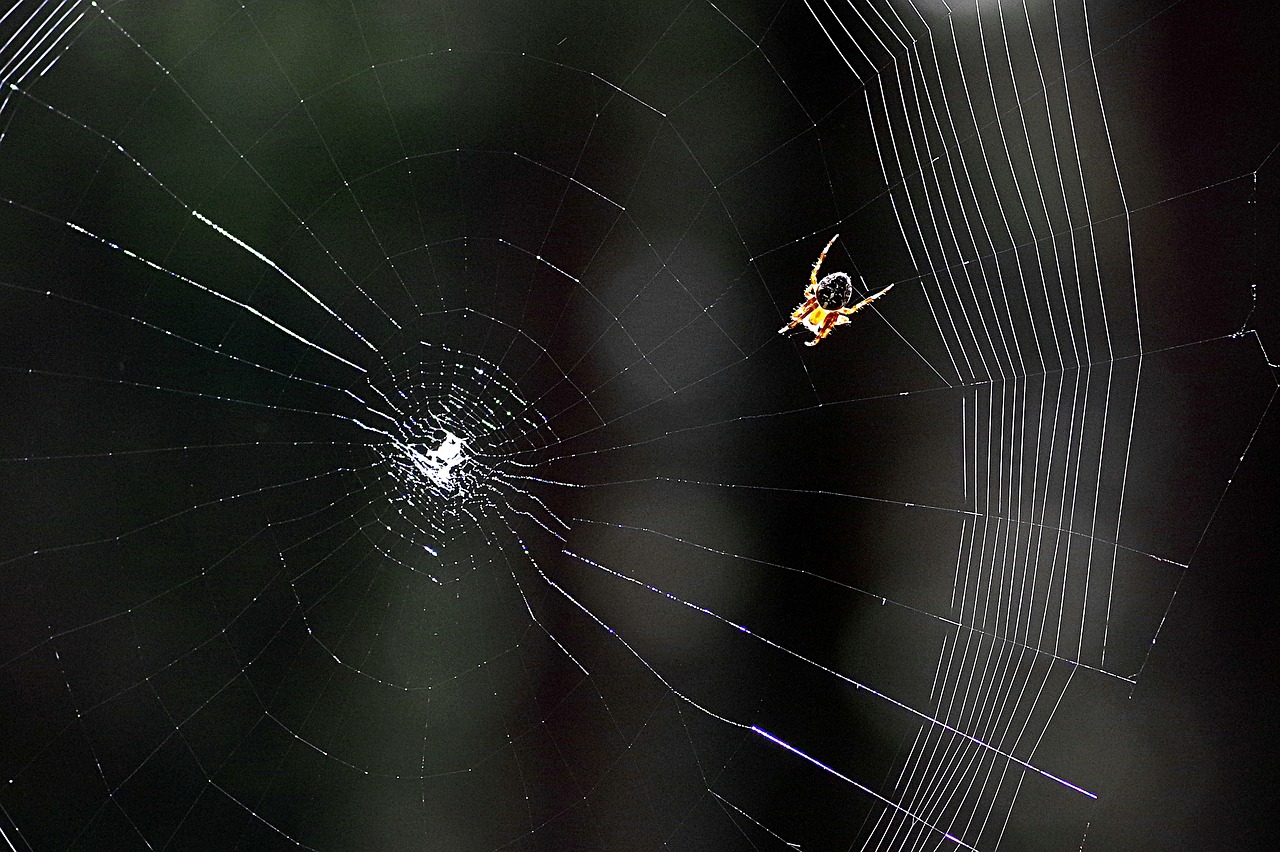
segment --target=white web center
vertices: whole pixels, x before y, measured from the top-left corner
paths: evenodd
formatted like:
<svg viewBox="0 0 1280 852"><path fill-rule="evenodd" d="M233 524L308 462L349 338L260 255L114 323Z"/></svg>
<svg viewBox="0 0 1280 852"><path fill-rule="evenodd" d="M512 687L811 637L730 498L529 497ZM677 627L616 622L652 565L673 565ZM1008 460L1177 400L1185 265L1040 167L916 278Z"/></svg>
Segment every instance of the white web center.
<svg viewBox="0 0 1280 852"><path fill-rule="evenodd" d="M415 470L433 484L438 492L445 496L455 496L462 490L463 480L461 469L467 458L464 441L452 433L446 431L442 440L432 449L430 444L399 445L405 457Z"/></svg>

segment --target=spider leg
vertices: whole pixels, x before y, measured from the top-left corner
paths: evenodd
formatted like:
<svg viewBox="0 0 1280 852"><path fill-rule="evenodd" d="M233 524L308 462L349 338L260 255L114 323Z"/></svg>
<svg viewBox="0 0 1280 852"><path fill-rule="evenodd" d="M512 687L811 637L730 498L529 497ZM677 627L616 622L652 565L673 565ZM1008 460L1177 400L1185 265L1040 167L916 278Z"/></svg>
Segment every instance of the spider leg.
<svg viewBox="0 0 1280 852"><path fill-rule="evenodd" d="M824 318L820 327L815 333L815 338L810 341L806 341L806 346L815 346L828 335L842 315L833 311Z"/></svg>
<svg viewBox="0 0 1280 852"><path fill-rule="evenodd" d="M828 252L840 235L837 233L832 238L820 254L811 271L810 281L811 285L816 288L818 283L817 274Z"/></svg>
<svg viewBox="0 0 1280 852"><path fill-rule="evenodd" d="M838 309L839 313L843 315L851 314L860 310L887 293L895 286L891 283L890 285L852 306Z"/></svg>
<svg viewBox="0 0 1280 852"><path fill-rule="evenodd" d="M782 327L778 333L785 333L803 322L806 317L817 307L817 297L811 297L799 306L792 312L790 322Z"/></svg>

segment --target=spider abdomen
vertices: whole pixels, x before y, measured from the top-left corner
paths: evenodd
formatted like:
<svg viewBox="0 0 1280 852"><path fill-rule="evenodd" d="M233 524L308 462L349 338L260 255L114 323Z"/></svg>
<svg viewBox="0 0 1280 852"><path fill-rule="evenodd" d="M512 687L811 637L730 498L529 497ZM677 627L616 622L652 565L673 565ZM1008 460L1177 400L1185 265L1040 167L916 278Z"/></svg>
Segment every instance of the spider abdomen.
<svg viewBox="0 0 1280 852"><path fill-rule="evenodd" d="M819 306L825 310L832 311L845 307L852 301L853 291L852 281L847 273L841 272L834 272L822 278L819 282L816 297Z"/></svg>

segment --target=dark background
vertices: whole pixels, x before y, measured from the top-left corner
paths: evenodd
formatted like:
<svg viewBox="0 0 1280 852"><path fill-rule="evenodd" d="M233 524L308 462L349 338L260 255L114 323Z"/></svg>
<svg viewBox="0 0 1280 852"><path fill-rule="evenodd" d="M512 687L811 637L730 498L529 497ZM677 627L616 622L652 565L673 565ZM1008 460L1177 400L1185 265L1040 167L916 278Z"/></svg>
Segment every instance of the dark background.
<svg viewBox="0 0 1280 852"><path fill-rule="evenodd" d="M108 3L86 15L51 73L25 79L0 116L0 262L3 380L0 587L3 615L0 828L18 849L241 848L641 849L858 848L881 809L868 795L693 705L772 731L873 789L886 791L917 726L887 706L686 606L596 570L564 548L700 606L922 708L945 629L880 600L943 611L961 523L946 513L901 512L903 505L962 506L958 396L934 371L945 359L881 181L863 91L803 5L563 4L188 4ZM1122 544L1190 567L1141 563L1151 593L1116 623L1133 627L1137 685L1072 695L1050 768L1099 792L1097 804L1029 779L1005 849L1269 849L1275 809L1275 391L1276 145L1275 12L1186 2L1089 10L1095 61L1130 216L1094 210L1105 228L1131 227L1145 353ZM528 432L508 423L484 446L499 461L517 445L542 478L589 488L513 479L476 524L458 516L397 514L400 484L377 473L361 406L331 388L365 389L343 366L190 285L193 280L251 304L317 344L368 367L378 389L425 387L417 414L439 405L438 386L497 400L473 368L493 363L548 422ZM840 229L828 266L899 286L883 310L813 350L774 336L820 246ZM378 355L265 265L198 222L193 207L287 269L372 343ZM544 534L532 497L574 526L567 543ZM1104 164L1106 137L1081 123L1085 156ZM68 221L139 254L162 272L66 226ZM624 645L547 582L549 577L631 644ZM592 673L585 678L542 627ZM894 848L934 848L918 835ZM816 581L806 570L871 594Z"/></svg>

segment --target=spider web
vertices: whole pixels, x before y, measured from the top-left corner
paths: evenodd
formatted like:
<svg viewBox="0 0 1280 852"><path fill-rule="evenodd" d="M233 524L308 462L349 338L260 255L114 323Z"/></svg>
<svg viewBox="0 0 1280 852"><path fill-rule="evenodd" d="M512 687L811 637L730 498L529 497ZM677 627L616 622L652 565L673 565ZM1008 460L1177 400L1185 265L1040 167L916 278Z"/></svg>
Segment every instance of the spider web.
<svg viewBox="0 0 1280 852"><path fill-rule="evenodd" d="M0 174L4 510L0 834L11 848L736 849L1120 849L1261 837L1216 758L1242 776L1272 696L1232 692L1252 679L1267 598L1249 577L1265 464L1273 439L1274 356L1269 357L1275 117L1250 115L1274 87L1263 26L1223 21L1204 3L1101 10L1084 2L652 2L599 10L564 4L174 3L25 1L0 18ZM839 231L823 272L848 271L862 295L895 288L813 350L775 332L800 297L818 250ZM1240 634L1202 627L1231 602ZM1194 805L1233 802L1192 820Z"/></svg>

